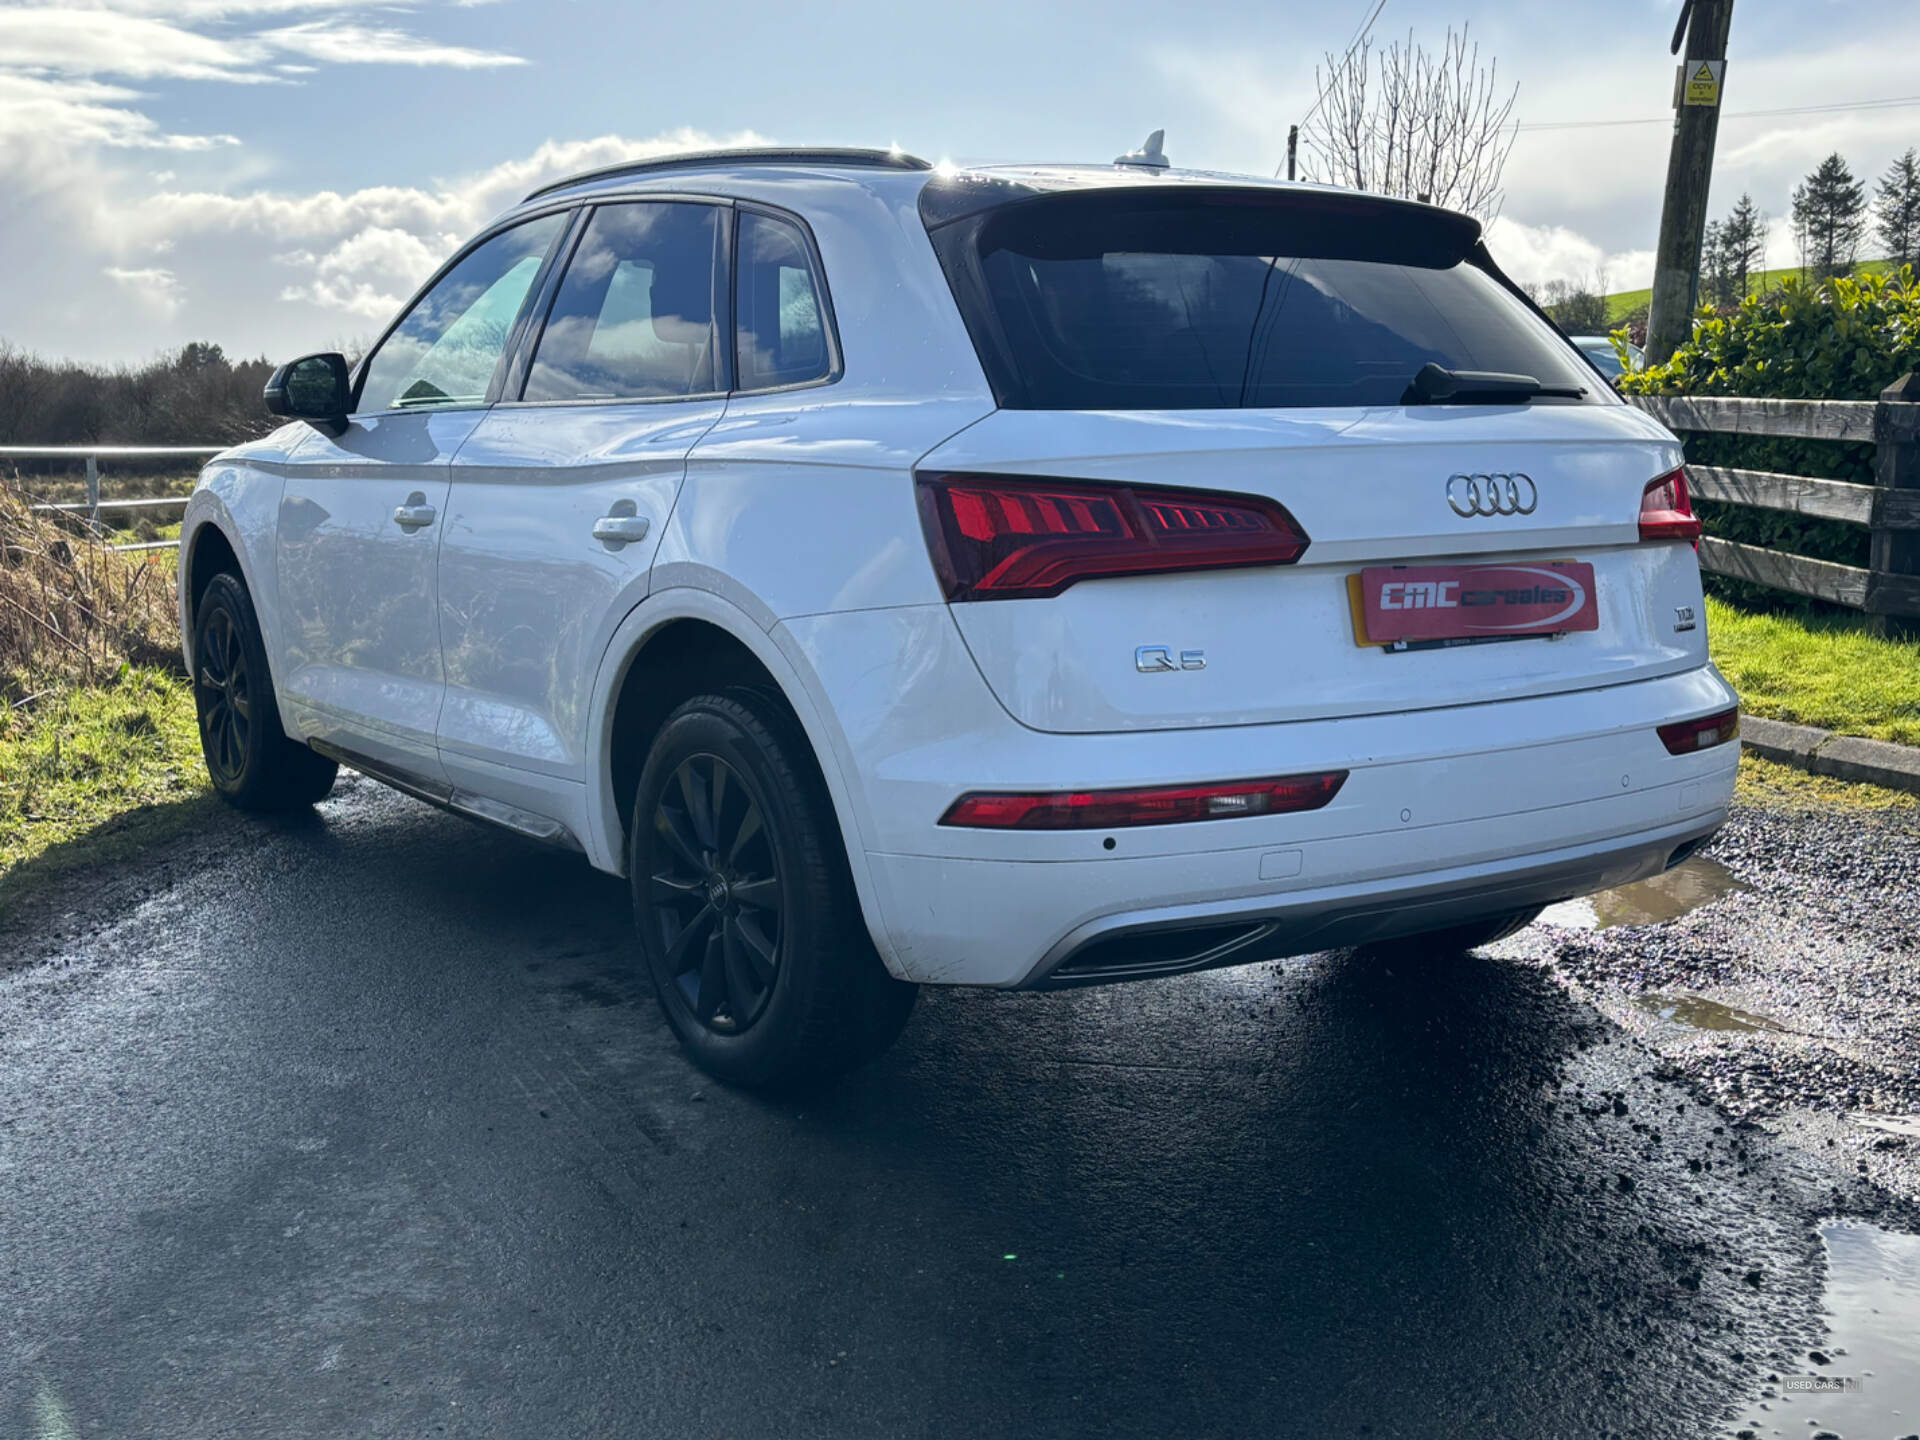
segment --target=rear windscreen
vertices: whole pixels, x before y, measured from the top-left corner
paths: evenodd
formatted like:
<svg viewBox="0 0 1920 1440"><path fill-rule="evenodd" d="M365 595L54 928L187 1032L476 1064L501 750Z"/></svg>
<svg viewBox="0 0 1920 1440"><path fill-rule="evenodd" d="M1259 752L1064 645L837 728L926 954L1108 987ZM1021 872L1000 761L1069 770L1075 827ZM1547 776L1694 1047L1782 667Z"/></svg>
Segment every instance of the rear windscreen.
<svg viewBox="0 0 1920 1440"><path fill-rule="evenodd" d="M934 237L1001 404L1009 408L1096 410L1397 406L1423 365L1532 376L1548 388L1596 389L1597 378L1564 341L1494 277L1465 258L1472 231L1427 223L1410 208L1320 207L1283 191L1278 201L1256 193L1207 192L1198 196L1066 195L1019 203L945 228Z"/></svg>

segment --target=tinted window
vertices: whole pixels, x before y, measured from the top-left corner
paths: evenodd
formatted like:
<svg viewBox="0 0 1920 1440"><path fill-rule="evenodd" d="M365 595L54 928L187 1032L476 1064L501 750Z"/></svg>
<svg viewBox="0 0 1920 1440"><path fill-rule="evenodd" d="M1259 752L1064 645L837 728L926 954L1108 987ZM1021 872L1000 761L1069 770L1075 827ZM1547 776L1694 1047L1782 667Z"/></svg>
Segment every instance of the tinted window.
<svg viewBox="0 0 1920 1440"><path fill-rule="evenodd" d="M1389 229L1418 229L1417 218L1302 215L1306 201L1272 201L1244 192L1224 197L1078 197L1027 202L964 231L975 254L960 262L956 292L1005 406L1034 409L1150 409L1396 405L1423 365L1532 375L1546 386L1596 388L1594 378L1556 335L1488 274L1467 262L1456 233L1437 231L1430 240ZM942 251L951 275L956 268L950 240Z"/></svg>
<svg viewBox="0 0 1920 1440"><path fill-rule="evenodd" d="M1615 379L1624 373L1624 368L1616 351L1610 341L1589 341L1584 339L1576 342L1604 375Z"/></svg>
<svg viewBox="0 0 1920 1440"><path fill-rule="evenodd" d="M721 391L715 315L721 208L712 205L650 202L607 206L596 210L570 262L543 331L523 396L530 401L592 400L683 396Z"/></svg>
<svg viewBox="0 0 1920 1440"><path fill-rule="evenodd" d="M809 247L800 229L792 223L745 210L739 216L736 292L738 388L748 391L824 379L832 369L825 318Z"/></svg>
<svg viewBox="0 0 1920 1440"><path fill-rule="evenodd" d="M495 370L545 256L568 222L566 214L554 214L530 221L492 237L460 260L411 310L369 360L358 406L360 412L483 403Z"/></svg>

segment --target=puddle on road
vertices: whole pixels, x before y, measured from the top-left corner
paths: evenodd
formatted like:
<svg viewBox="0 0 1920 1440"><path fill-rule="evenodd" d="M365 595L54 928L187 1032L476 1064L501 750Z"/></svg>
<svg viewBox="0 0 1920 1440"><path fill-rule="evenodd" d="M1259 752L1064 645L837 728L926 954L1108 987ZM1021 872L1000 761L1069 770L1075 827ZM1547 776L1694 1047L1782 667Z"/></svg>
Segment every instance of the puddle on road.
<svg viewBox="0 0 1920 1440"><path fill-rule="evenodd" d="M1768 1016L1742 1010L1692 994L1649 992L1632 997L1632 1004L1637 1008L1674 1024L1694 1029L1722 1032L1764 1032L1787 1033L1787 1027Z"/></svg>
<svg viewBox="0 0 1920 1440"><path fill-rule="evenodd" d="M1828 1433L1851 1440L1861 1437L1910 1436L1920 1431L1920 1237L1889 1232L1867 1224L1831 1221L1820 1228L1830 1267L1825 1301L1830 1327L1827 1346L1816 1352L1828 1363L1820 1364L1803 1353L1777 1369L1781 1381L1765 1410L1749 1407L1742 1431L1768 1437ZM1785 1387L1794 1383L1837 1387L1810 1393L1806 1387L1791 1393Z"/></svg>
<svg viewBox="0 0 1920 1440"><path fill-rule="evenodd" d="M1722 864L1709 858L1695 857L1668 871L1650 879L1549 907L1541 916L1541 922L1568 928L1593 930L1664 923L1676 920L1728 894L1751 889Z"/></svg>

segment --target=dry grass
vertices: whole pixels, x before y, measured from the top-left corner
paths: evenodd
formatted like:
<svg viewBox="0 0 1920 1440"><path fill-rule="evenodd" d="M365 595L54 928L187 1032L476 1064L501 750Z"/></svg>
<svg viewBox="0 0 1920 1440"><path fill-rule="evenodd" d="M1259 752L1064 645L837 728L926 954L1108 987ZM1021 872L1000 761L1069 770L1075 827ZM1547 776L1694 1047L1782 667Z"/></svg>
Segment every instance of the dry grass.
<svg viewBox="0 0 1920 1440"><path fill-rule="evenodd" d="M181 671L171 553L122 556L64 523L32 512L18 491L0 484L0 914L35 885L58 872L109 860L116 852L159 843L195 820L206 789L190 687Z"/></svg>
<svg viewBox="0 0 1920 1440"><path fill-rule="evenodd" d="M93 687L131 667L178 667L179 643L171 552L123 556L62 522L32 512L19 490L0 487L0 705L0 735L16 730L39 699L75 687Z"/></svg>

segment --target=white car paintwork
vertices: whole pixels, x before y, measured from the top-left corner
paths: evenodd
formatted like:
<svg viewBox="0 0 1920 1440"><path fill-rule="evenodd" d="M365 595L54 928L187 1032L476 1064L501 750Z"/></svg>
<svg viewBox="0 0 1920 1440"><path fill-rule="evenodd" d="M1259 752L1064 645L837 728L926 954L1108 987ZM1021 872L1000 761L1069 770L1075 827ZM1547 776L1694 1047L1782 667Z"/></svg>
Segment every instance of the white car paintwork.
<svg viewBox="0 0 1920 1440"><path fill-rule="evenodd" d="M450 773L472 758L579 781L585 770L590 687L613 622L646 595L652 563L684 476L687 454L723 414L722 398L659 403L498 406L482 420L455 459L438 569L439 623L447 676L437 742ZM636 542L606 542L593 537L595 521L618 513L647 521L646 537Z"/></svg>
<svg viewBox="0 0 1920 1440"><path fill-rule="evenodd" d="M1057 597L959 606L953 612L975 658L1011 712L1036 729L1078 731L1244 724L1473 703L1676 672L1706 664L1705 634L1672 632L1673 607L1697 602L1698 567L1686 546L1638 544L1637 497L1644 482L1681 465L1681 450L1660 427L1626 406L1395 408L1362 412L1218 412L1075 414L999 411L924 458L920 470L1053 475L1265 495L1281 502L1312 538L1302 562L1285 568L1080 583ZM1495 554L1518 561L1575 557L1595 564L1603 626L1561 639L1394 655L1355 646L1345 578L1362 566L1464 560ZM1517 470L1535 477L1539 508L1527 516L1459 517L1446 502L1449 474ZM1172 676L1139 672L1133 653L1143 643L1206 653L1206 669Z"/></svg>
<svg viewBox="0 0 1920 1440"><path fill-rule="evenodd" d="M338 436L316 429L288 469L277 524L275 610L279 618L284 711L303 737L329 741L432 780L445 779L435 734L445 689L437 608L437 559L447 511L452 457L487 416L477 408L355 416ZM396 510L417 503L432 509L434 521L414 529L395 522Z"/></svg>
<svg viewBox="0 0 1920 1440"><path fill-rule="evenodd" d="M600 870L623 872L627 797L612 790L614 710L633 660L666 625L690 619L724 630L761 661L792 707L820 762L871 935L894 974L938 983L1022 984L1087 938L1139 925L1426 904L1444 920L1449 897L1574 892L1643 872L1725 819L1738 747L1671 757L1653 727L1736 703L1706 658L1704 634L1662 628L1673 606L1701 603L1697 565L1685 544L1637 544L1638 486L1680 462L1672 435L1624 405L1069 415L998 411L915 207L926 173L758 163L582 182L571 198L687 194L776 205L806 219L820 250L844 364L834 382L721 400L486 407L358 419L343 437L296 425L210 464L183 526L183 555L210 524L230 541L258 605L288 729L559 824ZM947 606L929 562L911 477L946 466L1264 493L1286 503L1313 539L1300 567L1076 585L1054 599ZM1600 570L1603 630L1561 639L1389 657L1353 646L1343 576L1363 563L1489 556L1591 559ZM1335 802L1319 812L1104 832L993 832L940 826L946 808L966 791L1172 784L1326 769L1353 772ZM1446 511L1449 472L1526 469L1541 483L1542 513L1532 531ZM591 539L592 522L624 500L650 522L644 542L613 548ZM1205 670L1140 675L1135 648L1205 649ZM436 503L437 523L407 535L390 518L415 490ZM1192 183L1120 172L1116 184Z"/></svg>

